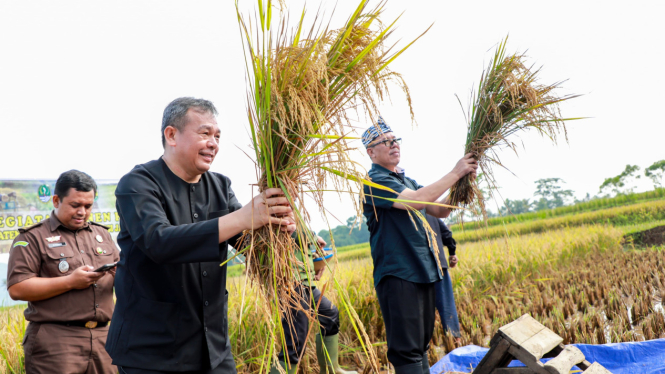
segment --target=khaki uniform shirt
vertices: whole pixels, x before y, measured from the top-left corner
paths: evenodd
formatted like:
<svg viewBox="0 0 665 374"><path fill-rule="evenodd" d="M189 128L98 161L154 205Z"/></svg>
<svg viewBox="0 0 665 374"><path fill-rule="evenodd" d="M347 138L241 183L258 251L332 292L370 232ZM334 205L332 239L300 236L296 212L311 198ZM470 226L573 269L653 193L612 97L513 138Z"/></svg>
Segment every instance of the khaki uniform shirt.
<svg viewBox="0 0 665 374"><path fill-rule="evenodd" d="M119 260L119 252L106 226L91 222L77 231L72 231L63 226L53 213L48 219L29 227L19 229L20 234L16 237L12 245L8 265L7 288L25 280L35 277L50 278L67 276L81 266L88 265L96 268ZM86 321L109 322L113 313L113 285L114 279L111 274L106 274L95 284L85 289L75 289L45 300L29 302L25 314L26 320L34 322L53 322ZM64 261L67 265L59 265Z"/></svg>

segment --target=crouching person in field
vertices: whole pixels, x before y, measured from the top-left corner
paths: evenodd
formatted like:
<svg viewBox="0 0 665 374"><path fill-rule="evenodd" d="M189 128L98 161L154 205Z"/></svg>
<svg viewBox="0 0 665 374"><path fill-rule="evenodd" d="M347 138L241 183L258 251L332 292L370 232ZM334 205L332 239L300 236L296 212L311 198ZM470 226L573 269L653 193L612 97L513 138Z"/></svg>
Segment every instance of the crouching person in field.
<svg viewBox="0 0 665 374"><path fill-rule="evenodd" d="M316 344L316 352L321 374L358 374L354 371L346 371L339 366L339 330L340 324L338 308L329 301L316 286L314 282L320 279L326 267L314 272L313 254L317 248L322 248L326 245L326 241L312 232L309 238L305 232L300 237L296 231L291 235L295 240L296 257L300 263L296 264L297 284L296 288L300 293L302 298L300 307L295 305L289 311L290 316L282 318L282 324L285 334L285 346L279 356L279 365L290 374L296 374L298 363L304 352L309 330L310 316L306 313L317 313L320 330L315 336ZM275 374L279 372L277 367L273 366L270 373Z"/></svg>
<svg viewBox="0 0 665 374"><path fill-rule="evenodd" d="M80 374L116 374L117 370L104 348L111 318L114 309L113 292L115 269L105 272L92 271L104 265L115 262L119 257L118 250L108 231L108 227L88 221L94 201L97 187L90 175L72 169L60 175L55 186L53 200L54 210L48 218L32 226L19 229L20 233L13 242L8 264L8 290L12 299L29 302L24 316L29 323L24 336L25 368L27 374L50 374L57 373Z"/></svg>
<svg viewBox="0 0 665 374"><path fill-rule="evenodd" d="M429 373L427 354L434 327L435 299L435 283L443 279L427 237L423 223L418 219L412 220L407 209L418 209L422 215L429 214L441 218L449 215L450 210L440 206L417 203L402 203L391 201L397 199L413 201L447 203L441 197L457 180L470 173L474 179L477 164L470 154L459 160L453 170L429 186L421 186L414 180L405 176L404 170L398 167L401 157L400 138L396 138L389 126L379 117L378 123L365 131L361 139L373 164L368 174L373 182L389 188L395 193L365 186L363 208L370 234L370 244L374 267L374 284L385 324L388 349L387 356L397 374L414 374Z"/></svg>

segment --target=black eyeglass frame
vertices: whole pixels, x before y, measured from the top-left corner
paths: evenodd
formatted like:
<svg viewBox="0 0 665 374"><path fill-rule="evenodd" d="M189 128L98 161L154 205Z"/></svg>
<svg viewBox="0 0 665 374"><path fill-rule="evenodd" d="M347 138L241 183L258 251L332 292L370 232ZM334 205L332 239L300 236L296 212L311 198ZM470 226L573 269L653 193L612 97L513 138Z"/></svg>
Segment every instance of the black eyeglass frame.
<svg viewBox="0 0 665 374"><path fill-rule="evenodd" d="M395 139L385 140L381 141L375 144L368 147L368 149L371 148L373 148L381 144L385 144L386 146L391 147L396 143L401 146L402 138L393 138ZM386 144L389 143L390 145Z"/></svg>

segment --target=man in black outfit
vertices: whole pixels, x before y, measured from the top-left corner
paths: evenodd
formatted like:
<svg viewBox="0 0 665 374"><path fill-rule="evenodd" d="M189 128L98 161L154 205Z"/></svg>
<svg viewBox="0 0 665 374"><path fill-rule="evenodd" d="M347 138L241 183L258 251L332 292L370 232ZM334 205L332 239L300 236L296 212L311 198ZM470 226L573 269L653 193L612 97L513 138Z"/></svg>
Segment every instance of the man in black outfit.
<svg viewBox="0 0 665 374"><path fill-rule="evenodd" d="M435 283L443 278L429 243L422 222L417 218L412 219L407 209L417 209L423 215L430 214L436 217L446 217L451 212L448 208L420 203L425 202L447 203L441 197L457 180L470 173L474 179L477 162L468 154L458 161L453 170L434 183L423 187L414 180L405 176L404 170L397 166L401 157L400 140L396 137L380 116L378 123L365 131L362 140L373 163L369 175L372 181L393 191L364 186L365 198L363 209L370 233L370 244L374 267L374 284L385 324L388 349L387 357L394 367L396 374L429 374L427 351L434 327L435 293ZM414 201L419 203L400 203L394 199Z"/></svg>
<svg viewBox="0 0 665 374"><path fill-rule="evenodd" d="M451 278L448 269L448 261L446 260L444 246L448 248L449 254L449 264L450 268L454 268L458 262L456 254L456 242L450 230L442 220L427 214L427 220L429 225L436 234L435 238L439 252L439 258L442 268L442 280L436 283L435 288L435 293L436 309L438 310L441 321L443 332L450 331L458 345L461 344L461 337L459 324Z"/></svg>
<svg viewBox="0 0 665 374"><path fill-rule="evenodd" d="M117 303L107 341L106 348L121 374L151 374L181 372L195 374L236 373L228 335L226 278L227 266L218 266L227 259L227 244L238 248L238 240L243 230L258 228L267 224L279 225L283 231L293 232L295 228L291 208L279 189L268 189L244 207L237 201L228 177L208 171L218 151L220 131L215 118L217 111L210 101L191 98L179 98L170 103L164 111L162 130L163 157L137 166L119 181L116 191L117 205L121 227L118 243L122 250L115 280Z"/></svg>

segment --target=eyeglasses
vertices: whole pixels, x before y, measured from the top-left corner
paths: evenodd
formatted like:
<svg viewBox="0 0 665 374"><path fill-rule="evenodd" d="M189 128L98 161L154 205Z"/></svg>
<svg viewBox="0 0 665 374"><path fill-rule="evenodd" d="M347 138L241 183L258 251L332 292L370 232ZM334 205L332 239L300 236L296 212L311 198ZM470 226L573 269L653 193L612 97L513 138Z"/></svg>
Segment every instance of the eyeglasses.
<svg viewBox="0 0 665 374"><path fill-rule="evenodd" d="M388 140L384 140L377 143L367 148L372 148L382 144L386 145L387 147L391 147L395 144L401 145L402 141L402 138L394 138L396 139Z"/></svg>

